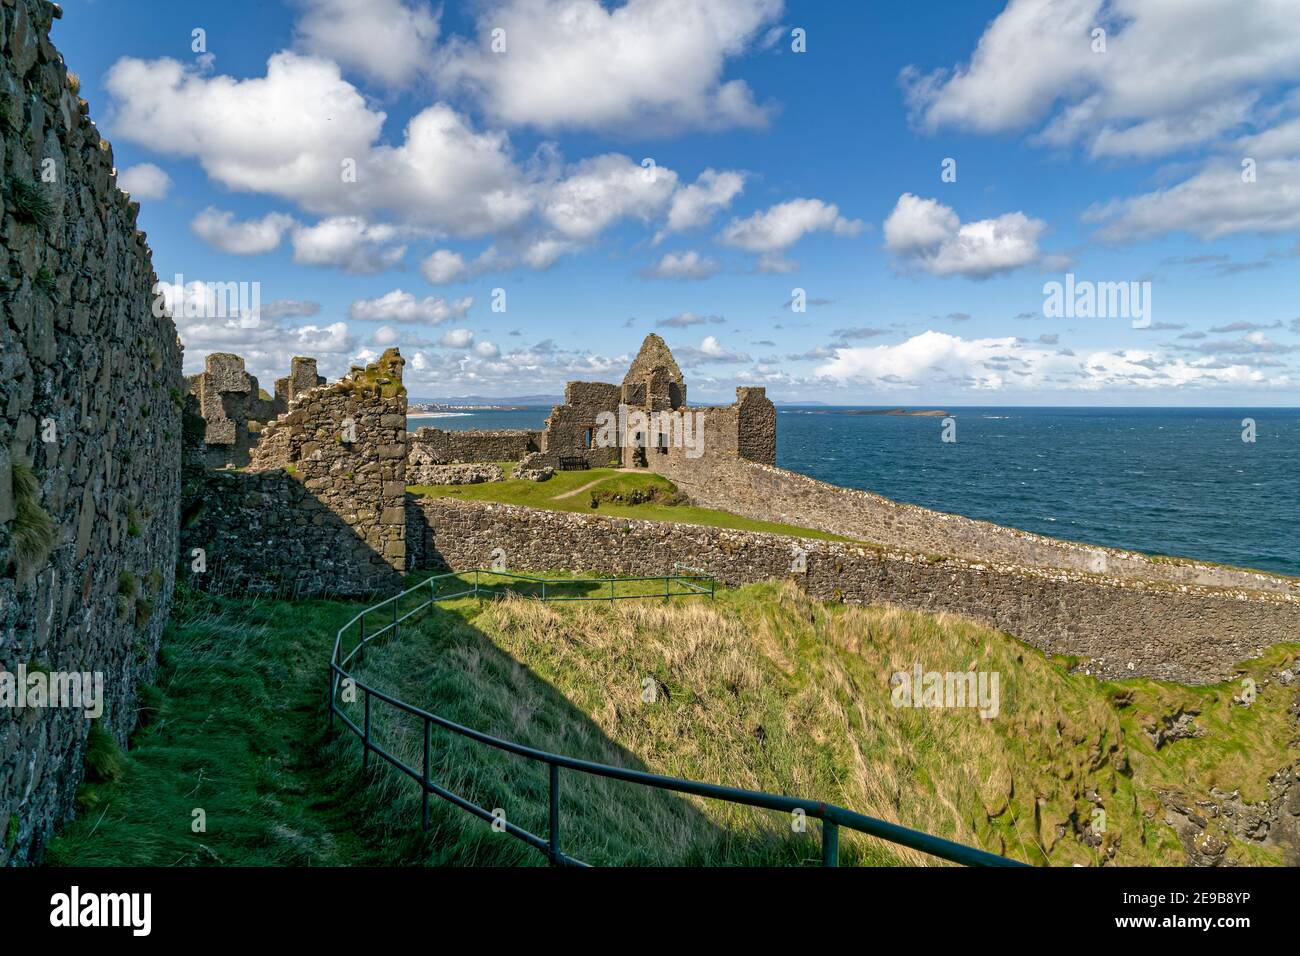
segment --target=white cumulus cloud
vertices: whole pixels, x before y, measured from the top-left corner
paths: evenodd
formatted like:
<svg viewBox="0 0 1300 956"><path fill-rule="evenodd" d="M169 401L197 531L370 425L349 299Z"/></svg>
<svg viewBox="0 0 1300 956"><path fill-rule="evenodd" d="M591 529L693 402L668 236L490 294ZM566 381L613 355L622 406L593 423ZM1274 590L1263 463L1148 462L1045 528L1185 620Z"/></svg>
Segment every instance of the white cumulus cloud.
<svg viewBox="0 0 1300 956"><path fill-rule="evenodd" d="M1085 144L1092 155L1154 156L1214 139L1253 116L1260 94L1275 85L1300 80L1300 19L1291 0L1012 0L988 26L967 62L926 74L912 66L902 75L916 119L929 130L951 125L988 133L1021 129L1046 121L1041 140L1052 145ZM1093 31L1105 30L1103 51Z"/></svg>
<svg viewBox="0 0 1300 956"><path fill-rule="evenodd" d="M712 276L721 270L721 265L716 259L702 256L694 250L680 253L667 253L656 263L645 270L643 274L650 278L701 280Z"/></svg>
<svg viewBox="0 0 1300 956"><path fill-rule="evenodd" d="M634 129L642 133L698 127L758 126L766 122L769 110L756 102L751 89L741 80L722 77L727 61L753 47L782 11L782 0L629 0L611 9L596 0L503 0L485 5L478 19L478 38L451 42L440 59L438 73L443 82L463 86L473 93L491 115L510 125L529 125L548 130L565 128ZM493 34L499 29L505 52L493 52Z"/></svg>
<svg viewBox="0 0 1300 956"><path fill-rule="evenodd" d="M960 275L979 279L1014 270L1037 262L1041 256L1037 240L1045 228L1045 223L1019 212L1008 213L996 218L962 223L955 211L937 201L905 193L900 197L883 228L886 249L906 266L918 268L938 276Z"/></svg>
<svg viewBox="0 0 1300 956"><path fill-rule="evenodd" d="M462 349L468 348L474 341L474 334L471 330L461 328L447 331L438 339L438 345L445 348Z"/></svg>
<svg viewBox="0 0 1300 956"><path fill-rule="evenodd" d="M354 69L390 87L405 82L428 69L439 33L439 22L428 6L418 0L408 3L397 0L298 0L302 13L296 25L299 44L305 49Z"/></svg>
<svg viewBox="0 0 1300 956"><path fill-rule="evenodd" d="M449 301L440 297L428 297L421 299L398 288L377 298L356 300L350 306L349 317L358 320L437 325L454 318L459 319L466 315L473 302L472 296Z"/></svg>
<svg viewBox="0 0 1300 956"><path fill-rule="evenodd" d="M718 211L729 207L733 199L743 191L745 180L744 173L732 171L720 172L708 167L703 171L694 183L682 187L673 196L665 225L656 238L656 243L668 234L700 227L708 223Z"/></svg>
<svg viewBox="0 0 1300 956"><path fill-rule="evenodd" d="M815 370L815 376L841 383L891 390L996 392L1024 390L1078 391L1174 389L1183 387L1256 386L1270 384L1265 374L1245 361L1221 361L1211 357L1198 358L1170 357L1145 349L1097 350L1076 355L1069 350L1027 344L1014 336L972 339L930 330L893 345L834 347L834 356Z"/></svg>
<svg viewBox="0 0 1300 956"><path fill-rule="evenodd" d="M313 226L299 226L293 229L291 239L294 250L294 261L301 264L339 268L351 274L374 274L394 267L405 256L406 246L397 243L401 233L397 228L386 224L370 225L360 217L352 216L329 217Z"/></svg>
<svg viewBox="0 0 1300 956"><path fill-rule="evenodd" d="M270 213L261 218L241 221L235 220L233 213L209 206L203 210L191 221L190 228L195 234L209 245L222 251L237 255L256 255L270 252L279 246L286 231L294 225L293 217L284 214Z"/></svg>
<svg viewBox="0 0 1300 956"><path fill-rule="evenodd" d="M449 250L436 250L421 263L421 272L430 283L434 285L449 284L463 280L467 274L467 266L462 256Z"/></svg>
<svg viewBox="0 0 1300 956"><path fill-rule="evenodd" d="M124 169L118 174L117 181L118 187L130 194L133 199L160 199L166 196L173 182L165 171L153 163L140 163Z"/></svg>

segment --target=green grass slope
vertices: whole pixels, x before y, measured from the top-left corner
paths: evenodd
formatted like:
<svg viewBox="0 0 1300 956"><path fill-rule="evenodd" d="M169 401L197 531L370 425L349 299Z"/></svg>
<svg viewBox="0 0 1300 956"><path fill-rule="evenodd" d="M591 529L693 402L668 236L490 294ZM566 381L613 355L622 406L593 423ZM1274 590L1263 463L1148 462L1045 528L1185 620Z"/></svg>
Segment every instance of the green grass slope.
<svg viewBox="0 0 1300 956"><path fill-rule="evenodd" d="M468 485L411 485L408 491L425 497L446 497L469 501L487 501L550 510L598 514L604 516L676 522L737 530L761 531L826 540L846 541L851 539L818 530L776 522L753 520L726 512L688 505L674 484L661 476L646 472L604 468L556 472L551 479L541 482L510 478L503 481Z"/></svg>
<svg viewBox="0 0 1300 956"><path fill-rule="evenodd" d="M1239 823L1277 797L1277 782L1298 764L1299 685L1275 677L1300 654L1300 645L1281 646L1240 668L1259 688L1250 706L1234 702L1242 683L1193 688L1142 680L1105 684L974 622L884 608L848 607L810 600L792 585L773 583L675 601L551 604L519 599L453 602L404 627L401 639L371 648L361 669L365 679L453 720L544 749L650 771L819 799L1038 864L1181 865L1190 851L1242 863L1281 864L1292 850ZM358 743L351 736L323 737L325 662L335 629L358 609L347 602L250 602L188 595L169 629L153 718L108 775L82 788L82 814L52 842L47 861L58 864L543 864L542 855L434 797L430 832L421 832L419 787L376 759L363 776ZM594 864L816 864L820 857L818 825L795 833L787 816L564 772L562 776L563 847ZM547 769L435 729L432 744L433 779L538 834L546 835ZM894 708L889 676L919 663L926 671L981 670L1000 673L1000 713L989 720L968 709ZM376 704L372 714L375 739L418 768L424 744L420 722ZM846 864L924 864L932 859L872 839L842 832L841 861ZM1194 838L1166 824L1187 808L1206 823ZM1177 725L1180 714L1200 736L1156 741L1156 730ZM207 810L207 833L191 832L192 810Z"/></svg>

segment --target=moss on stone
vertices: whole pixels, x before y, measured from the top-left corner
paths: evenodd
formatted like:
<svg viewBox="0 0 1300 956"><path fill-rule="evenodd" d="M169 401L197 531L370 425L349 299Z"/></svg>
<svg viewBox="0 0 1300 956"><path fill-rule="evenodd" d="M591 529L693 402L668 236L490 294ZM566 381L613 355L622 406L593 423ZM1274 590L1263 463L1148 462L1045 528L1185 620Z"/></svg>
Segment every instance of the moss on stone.
<svg viewBox="0 0 1300 956"><path fill-rule="evenodd" d="M55 299L57 290L54 276L51 270L45 266L41 266L37 272L33 279L33 285L36 290L50 299Z"/></svg>
<svg viewBox="0 0 1300 956"><path fill-rule="evenodd" d="M7 198L13 209L15 218L20 222L37 225L42 228L48 226L53 217L53 207L37 185L29 181L14 176L8 183Z"/></svg>
<svg viewBox="0 0 1300 956"><path fill-rule="evenodd" d="M12 560L21 573L31 572L43 564L54 543L55 527L54 522L39 502L39 483L33 470L26 463L16 462L12 466L12 484L15 502L15 516L11 530L14 542L12 550Z"/></svg>

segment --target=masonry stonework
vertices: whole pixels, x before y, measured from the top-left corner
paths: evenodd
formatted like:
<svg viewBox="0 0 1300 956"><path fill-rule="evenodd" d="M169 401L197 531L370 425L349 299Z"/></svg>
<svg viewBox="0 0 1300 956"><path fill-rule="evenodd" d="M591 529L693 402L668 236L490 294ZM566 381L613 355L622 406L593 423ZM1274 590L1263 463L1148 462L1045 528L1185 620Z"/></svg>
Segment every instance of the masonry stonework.
<svg viewBox="0 0 1300 956"><path fill-rule="evenodd" d="M540 450L541 432L536 430L444 430L426 426L417 429L410 437L410 462L413 466L492 462L517 462L529 454Z"/></svg>
<svg viewBox="0 0 1300 956"><path fill-rule="evenodd" d="M264 427L244 471L208 470L203 474L181 536L184 550L202 549L207 569L186 578L196 588L245 593L278 593L296 597L325 594L368 595L397 589L406 566L407 395L402 383L402 357L391 348L374 364L354 370L338 382L294 394L285 413Z"/></svg>
<svg viewBox="0 0 1300 956"><path fill-rule="evenodd" d="M205 422L203 459L206 468L243 467L249 464L252 450L265 423L285 412L291 400L299 394L326 383L316 372L316 359L297 357L292 358L290 375L275 381L275 396L267 395L259 386L258 379L246 372L244 358L231 353L211 353L205 357L205 371L187 379L190 393L198 399L199 411Z"/></svg>
<svg viewBox="0 0 1300 956"><path fill-rule="evenodd" d="M697 504L753 518L802 526L891 548L1052 570L1089 573L1118 579L1280 592L1300 597L1300 580L1184 559L1156 559L1140 553L1061 540L987 522L898 502L872 493L833 485L798 473L751 461L715 461L707 470L672 461L662 472Z"/></svg>
<svg viewBox="0 0 1300 956"><path fill-rule="evenodd" d="M171 317L154 314L154 272L149 248L136 222L139 206L117 188L112 149L101 137L48 35L59 9L44 0L0 0L0 172L3 183L0 274L0 671L102 673L105 713L96 723L123 744L137 721L136 687L151 676L173 592L181 465L181 351ZM0 710L0 865L38 861L52 828L71 816L91 722L80 709L13 709L12 702Z"/></svg>
<svg viewBox="0 0 1300 956"><path fill-rule="evenodd" d="M689 467L704 473L716 462L744 459L775 465L775 408L760 387L737 388L737 401L729 406L687 406L687 383L662 337L652 333L645 338L621 385L589 382L571 382L566 386L565 403L553 408L541 437L541 452L529 465L561 466L566 460L583 460L589 467L610 466L664 471L671 467Z"/></svg>
<svg viewBox="0 0 1300 956"><path fill-rule="evenodd" d="M567 456L654 471L668 477L698 506L829 532L863 544L843 544L654 522L614 520L472 502L423 500L411 503L412 567L481 567L498 547L505 550L510 567L533 570L561 569L640 574L668 571L677 561L708 569L730 585L788 575L802 581L815 596L857 602L886 601L921 610L958 612L999 627L1046 651L1087 656L1095 673L1117 677L1132 673L1195 682L1222 679L1232 664L1272 643L1294 639L1300 619L1300 581L1259 572L1074 543L896 502L868 492L839 487L776 467L776 412L761 388L739 388L732 406L688 406L685 380L662 339L648 335L621 385L570 382L564 404L554 408L542 436L542 453L525 461L555 464ZM596 440L602 416L620 415L634 423L663 412L698 415L704 427L702 448L637 433L632 424L614 449Z"/></svg>
<svg viewBox="0 0 1300 956"><path fill-rule="evenodd" d="M1090 673L1109 678L1145 676L1191 683L1215 682L1231 676L1232 665L1300 632L1300 598L1292 594L1129 581L1086 573L946 558L838 542L679 524L546 511L517 506L439 498L411 502L426 539L413 550L419 567L461 569L489 567L498 548L512 570L593 572L600 574L646 575L670 573L678 562L708 571L729 587L775 578L792 578L817 598L854 603L889 603L922 611L960 614L999 628L1046 652L1086 657Z"/></svg>

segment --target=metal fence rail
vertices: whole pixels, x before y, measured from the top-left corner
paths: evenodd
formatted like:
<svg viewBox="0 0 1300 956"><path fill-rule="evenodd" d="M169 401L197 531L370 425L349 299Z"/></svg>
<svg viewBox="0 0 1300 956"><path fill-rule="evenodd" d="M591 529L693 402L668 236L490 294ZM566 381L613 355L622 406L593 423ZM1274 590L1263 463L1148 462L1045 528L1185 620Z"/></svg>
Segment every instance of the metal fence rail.
<svg viewBox="0 0 1300 956"><path fill-rule="evenodd" d="M498 818L489 810L437 784L431 777L431 730L436 726L477 742L546 765L549 771L549 828L544 838L502 819L503 831L539 850L553 865L584 866L588 865L562 852L560 811L561 769L687 794L787 813L798 811L822 822L822 863L827 866L838 866L839 827L845 827L963 865L1017 867L1026 864L822 802L683 779L618 767L546 752L469 728L391 696L355 677L348 668L364 657L366 645L385 635L399 636L402 624L434 604L463 597L497 597L514 593L547 601L606 601L715 595L715 580L708 574L678 565L673 575L633 578L549 579L482 569L436 575L363 610L337 631L329 668L329 725L332 732L336 718L362 742L362 767L367 769L373 752L422 787L422 828L429 828L430 795L434 795L492 824ZM417 770L386 750L372 738L372 700L421 719L423 726L423 767ZM363 696L363 725L357 725L338 704L339 689L344 679ZM619 593L619 588L650 583L656 587L643 593ZM436 584L451 580L462 589L439 595ZM402 612L402 600L413 594L422 595L419 604ZM484 575L505 579L507 584L494 586L481 581ZM358 641L345 653L344 638L354 633ZM586 588L589 594L565 595L565 589ZM382 617L382 625L367 632L367 617L373 625Z"/></svg>

